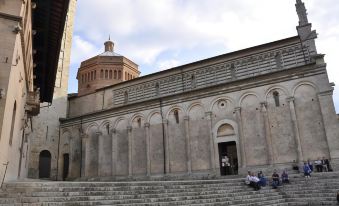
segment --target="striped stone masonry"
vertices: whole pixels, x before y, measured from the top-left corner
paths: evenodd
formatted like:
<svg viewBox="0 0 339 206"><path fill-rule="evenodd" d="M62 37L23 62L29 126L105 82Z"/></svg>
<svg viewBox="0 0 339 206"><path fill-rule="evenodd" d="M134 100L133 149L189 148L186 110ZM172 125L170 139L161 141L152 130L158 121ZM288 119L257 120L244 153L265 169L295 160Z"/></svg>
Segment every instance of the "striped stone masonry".
<svg viewBox="0 0 339 206"><path fill-rule="evenodd" d="M126 104L139 102L155 98L163 97L184 92L208 87L225 83L257 76L301 66L308 64L311 61L309 49L300 43L295 43L293 44L264 52L224 61L220 63L200 67L179 73L170 75L150 81L145 81L131 86L127 86L117 89L113 89L113 103L114 107Z"/></svg>

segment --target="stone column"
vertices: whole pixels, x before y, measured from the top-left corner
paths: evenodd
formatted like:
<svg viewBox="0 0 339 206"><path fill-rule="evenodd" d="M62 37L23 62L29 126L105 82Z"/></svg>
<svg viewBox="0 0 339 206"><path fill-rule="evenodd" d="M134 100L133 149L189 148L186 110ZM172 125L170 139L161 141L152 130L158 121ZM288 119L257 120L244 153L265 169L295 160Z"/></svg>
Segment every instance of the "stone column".
<svg viewBox="0 0 339 206"><path fill-rule="evenodd" d="M102 137L103 133L101 131L97 131L99 132L96 132L96 137L98 140L98 152L97 150L98 154L98 176L101 176L101 167L103 163L101 162L101 158L99 158L103 155L103 151L104 152L102 147L103 143L103 135Z"/></svg>
<svg viewBox="0 0 339 206"><path fill-rule="evenodd" d="M240 151L241 155L240 160L241 158L240 166L243 168L245 168L247 163L246 162L246 155L244 141L243 129L241 115L241 107L236 107L234 111L235 111L237 124L238 124L239 143L240 147Z"/></svg>
<svg viewBox="0 0 339 206"><path fill-rule="evenodd" d="M188 116L184 116L185 132L185 136L186 152L187 169L187 173L190 174L191 174L192 170L191 161L191 148L190 143L189 126L189 118Z"/></svg>
<svg viewBox="0 0 339 206"><path fill-rule="evenodd" d="M210 167L214 174L215 172L216 174L216 163L215 158L216 160L215 151L215 145L213 135L212 118L212 112L206 112L205 115L208 122L208 124L210 131L209 143L210 157Z"/></svg>
<svg viewBox="0 0 339 206"><path fill-rule="evenodd" d="M327 143L328 143L329 153L331 159L335 158L339 158L339 144L338 137L339 133L338 132L339 128L338 125L338 121L335 110L332 96L333 94L333 87L331 90L325 91L318 93L319 102L323 120Z"/></svg>
<svg viewBox="0 0 339 206"><path fill-rule="evenodd" d="M81 160L80 160L81 162L80 171L81 169L80 173L81 171L80 177L85 177L86 175L85 170L86 172L86 151L87 153L86 148L86 143L88 139L88 136L86 134L82 133L80 134L81 142Z"/></svg>
<svg viewBox="0 0 339 206"><path fill-rule="evenodd" d="M130 126L127 127L128 135L128 158L129 160L128 165L129 173L128 171L129 176L132 176L132 171L133 173L132 168L133 170L132 165L132 156L133 142L132 131L132 127Z"/></svg>
<svg viewBox="0 0 339 206"><path fill-rule="evenodd" d="M112 129L111 131L112 141L112 176L115 176L116 174L116 166L117 158L115 157L117 157L116 153L117 149L116 145L117 146L116 130L116 129Z"/></svg>
<svg viewBox="0 0 339 206"><path fill-rule="evenodd" d="M298 125L297 121L295 108L294 101L294 97L288 97L287 100L289 103L290 112L291 116L292 126L295 139L297 155L297 161L301 166L303 163L303 157L301 145L300 136Z"/></svg>
<svg viewBox="0 0 339 206"><path fill-rule="evenodd" d="M144 124L146 136L146 157L147 165L146 172L147 176L150 176L151 174L151 169L150 148L151 144L150 146L150 124L148 123L146 123Z"/></svg>
<svg viewBox="0 0 339 206"><path fill-rule="evenodd" d="M169 142L168 125L168 120L163 120L164 128L165 132L164 130L165 136L164 141L165 149L164 147L165 155L165 174L169 174L170 172L170 165L169 148Z"/></svg>
<svg viewBox="0 0 339 206"><path fill-rule="evenodd" d="M271 165L274 163L274 156L272 147L272 143L270 127L269 120L266 107L266 102L261 102L261 110L262 116L264 120L264 124L265 134L267 149L267 156L268 164Z"/></svg>

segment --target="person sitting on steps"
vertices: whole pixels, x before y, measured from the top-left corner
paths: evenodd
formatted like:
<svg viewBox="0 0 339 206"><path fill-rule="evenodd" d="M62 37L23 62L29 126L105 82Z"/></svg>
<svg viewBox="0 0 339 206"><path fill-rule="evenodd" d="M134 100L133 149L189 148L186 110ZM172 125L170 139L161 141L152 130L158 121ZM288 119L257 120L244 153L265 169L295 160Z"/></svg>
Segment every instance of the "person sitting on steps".
<svg viewBox="0 0 339 206"><path fill-rule="evenodd" d="M288 173L286 169L285 168L281 176L282 180L282 183L290 183L289 180Z"/></svg>
<svg viewBox="0 0 339 206"><path fill-rule="evenodd" d="M272 185L273 189L276 189L280 184L280 180L279 175L275 169L272 175Z"/></svg>
<svg viewBox="0 0 339 206"><path fill-rule="evenodd" d="M252 186L255 190L259 190L261 188L259 184L259 180L260 181L258 177L255 176L253 172L252 172L249 179L250 181L250 186Z"/></svg>
<svg viewBox="0 0 339 206"><path fill-rule="evenodd" d="M267 180L262 171L259 171L258 176L258 177L260 181L259 180L259 184L261 187L265 187L267 184Z"/></svg>

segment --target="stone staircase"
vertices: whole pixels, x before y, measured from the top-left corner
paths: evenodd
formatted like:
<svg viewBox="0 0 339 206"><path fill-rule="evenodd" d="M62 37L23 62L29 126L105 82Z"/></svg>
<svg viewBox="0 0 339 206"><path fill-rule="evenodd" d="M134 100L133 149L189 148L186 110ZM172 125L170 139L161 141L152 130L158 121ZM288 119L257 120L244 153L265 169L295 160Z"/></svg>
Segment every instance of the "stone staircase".
<svg viewBox="0 0 339 206"><path fill-rule="evenodd" d="M315 175L308 181L299 175L293 175L291 178L291 184L281 186L277 189L272 189L268 186L263 188L259 191L255 191L244 184L244 178L235 177L224 179L192 180L162 181L139 181L117 182L66 182L32 181L16 182L6 183L0 193L0 206L69 206L110 205L131 206L148 205L152 206L189 205L201 206L206 205L236 205L240 206L251 205L274 205L278 206L299 205L336 205L336 193L339 188L339 173L324 173Z"/></svg>

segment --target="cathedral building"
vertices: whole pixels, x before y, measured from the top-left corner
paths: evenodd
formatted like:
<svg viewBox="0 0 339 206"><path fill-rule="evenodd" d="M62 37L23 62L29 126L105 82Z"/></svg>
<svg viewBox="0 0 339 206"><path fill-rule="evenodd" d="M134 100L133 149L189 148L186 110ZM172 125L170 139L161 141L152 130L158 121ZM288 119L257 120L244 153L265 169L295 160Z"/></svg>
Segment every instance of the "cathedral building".
<svg viewBox="0 0 339 206"><path fill-rule="evenodd" d="M334 84L329 82L323 54L317 53L315 41L317 35L308 19L304 3L297 0L296 8L299 19L296 36L291 37L210 58L140 77L137 65L125 57L115 53L113 49L114 44L110 40L105 43L105 52L82 62L77 75L79 90L78 94L69 95L67 103L67 115L60 119L60 135L58 140L57 165L59 172L58 178L71 179L143 177L171 175L223 175L242 174L249 170L272 170L276 168L291 168L294 161L301 165L303 161L325 157L330 159L334 170L338 170L339 160L338 121L335 111L332 97ZM38 167L31 166L38 173ZM37 154L44 149L36 149Z"/></svg>

